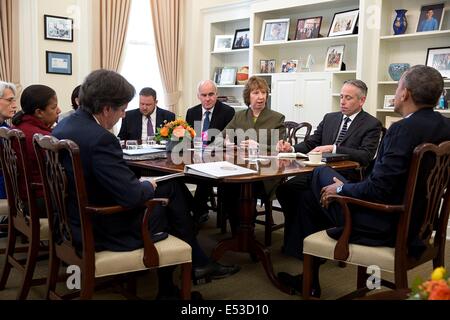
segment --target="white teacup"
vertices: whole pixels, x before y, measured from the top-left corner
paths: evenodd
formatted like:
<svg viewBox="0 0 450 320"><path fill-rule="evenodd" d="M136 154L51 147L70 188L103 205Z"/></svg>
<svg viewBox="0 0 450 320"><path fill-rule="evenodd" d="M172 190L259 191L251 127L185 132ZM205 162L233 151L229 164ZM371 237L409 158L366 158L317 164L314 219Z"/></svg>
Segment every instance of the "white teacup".
<svg viewBox="0 0 450 320"><path fill-rule="evenodd" d="M322 153L320 152L312 152L308 153L309 162L314 163L320 163L322 160Z"/></svg>

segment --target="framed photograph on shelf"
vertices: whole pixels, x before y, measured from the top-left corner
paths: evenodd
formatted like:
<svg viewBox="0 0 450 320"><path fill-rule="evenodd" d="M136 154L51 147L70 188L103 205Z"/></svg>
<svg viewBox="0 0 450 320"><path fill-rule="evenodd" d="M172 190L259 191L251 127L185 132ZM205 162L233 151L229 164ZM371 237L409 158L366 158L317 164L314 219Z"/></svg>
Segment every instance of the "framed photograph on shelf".
<svg viewBox="0 0 450 320"><path fill-rule="evenodd" d="M221 67L216 67L213 74L213 79L212 79L216 84L220 84L221 75L222 71L223 68Z"/></svg>
<svg viewBox="0 0 450 320"><path fill-rule="evenodd" d="M73 19L65 17L54 16L50 15L44 15L44 25L45 39L52 40L64 41L73 42Z"/></svg>
<svg viewBox="0 0 450 320"><path fill-rule="evenodd" d="M284 73L290 73L297 72L298 62L298 60L282 60L281 72Z"/></svg>
<svg viewBox="0 0 450 320"><path fill-rule="evenodd" d="M235 85L236 81L236 77L237 69L236 67L223 67L221 73L219 84L220 85Z"/></svg>
<svg viewBox="0 0 450 320"><path fill-rule="evenodd" d="M271 60L260 60L260 73L275 73L276 61L273 59L269 59Z"/></svg>
<svg viewBox="0 0 450 320"><path fill-rule="evenodd" d="M46 72L50 74L72 75L72 54L70 53L47 51L46 52Z"/></svg>
<svg viewBox="0 0 450 320"><path fill-rule="evenodd" d="M260 43L286 42L288 39L289 27L290 19L272 19L270 20L264 20L263 22L261 36Z"/></svg>
<svg viewBox="0 0 450 320"><path fill-rule="evenodd" d="M442 76L446 78L450 78L450 47L440 47L436 48L428 48L426 61L426 65L434 68L440 72Z"/></svg>
<svg viewBox="0 0 450 320"><path fill-rule="evenodd" d="M340 71L342 66L343 60L344 50L345 46L343 45L338 45L336 46L332 46L328 48L325 61L325 71Z"/></svg>
<svg viewBox="0 0 450 320"><path fill-rule="evenodd" d="M420 14L416 32L433 31L440 30L441 24L443 19L442 19L444 11L444 3L438 3L440 4L426 5L422 6Z"/></svg>
<svg viewBox="0 0 450 320"><path fill-rule="evenodd" d="M233 39L233 35L216 35L215 38L214 48L214 52L222 52L231 51L232 49Z"/></svg>
<svg viewBox="0 0 450 320"><path fill-rule="evenodd" d="M328 37L332 37L346 35L352 35L355 31L359 15L359 9L353 10L335 13L328 33Z"/></svg>
<svg viewBox="0 0 450 320"><path fill-rule="evenodd" d="M385 94L384 99L383 109L394 109L394 105L395 95L386 95Z"/></svg>
<svg viewBox="0 0 450 320"><path fill-rule="evenodd" d="M322 20L322 16L318 16L320 17L307 18L303 19L298 19L296 29L295 40L311 39L320 37L319 36L319 34Z"/></svg>
<svg viewBox="0 0 450 320"><path fill-rule="evenodd" d="M232 49L242 49L249 48L249 39L250 33L249 28L245 28L247 29L239 29L235 31L235 32Z"/></svg>

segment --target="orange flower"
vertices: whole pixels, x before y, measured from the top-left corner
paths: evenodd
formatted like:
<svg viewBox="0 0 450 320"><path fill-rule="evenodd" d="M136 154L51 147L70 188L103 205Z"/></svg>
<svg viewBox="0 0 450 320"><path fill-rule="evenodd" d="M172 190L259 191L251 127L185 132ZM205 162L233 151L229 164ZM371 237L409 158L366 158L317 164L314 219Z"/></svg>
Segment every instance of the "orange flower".
<svg viewBox="0 0 450 320"><path fill-rule="evenodd" d="M160 130L160 135L163 137L168 137L169 131L168 127L162 127Z"/></svg>
<svg viewBox="0 0 450 320"><path fill-rule="evenodd" d="M440 280L436 281L430 281L431 283L431 288L428 300L450 300L450 289L445 280Z"/></svg>
<svg viewBox="0 0 450 320"><path fill-rule="evenodd" d="M188 130L189 132L191 137L194 138L196 135L195 130L191 127L189 127Z"/></svg>
<svg viewBox="0 0 450 320"><path fill-rule="evenodd" d="M186 130L183 126L179 125L179 126L174 128L172 133L175 137L180 138L184 137Z"/></svg>

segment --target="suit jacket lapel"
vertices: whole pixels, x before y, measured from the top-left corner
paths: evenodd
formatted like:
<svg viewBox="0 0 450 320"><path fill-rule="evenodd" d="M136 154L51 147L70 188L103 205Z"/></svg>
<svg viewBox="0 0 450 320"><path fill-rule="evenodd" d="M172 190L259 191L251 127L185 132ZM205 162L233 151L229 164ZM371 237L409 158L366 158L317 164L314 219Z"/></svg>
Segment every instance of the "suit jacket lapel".
<svg viewBox="0 0 450 320"><path fill-rule="evenodd" d="M134 135L138 137L138 139L141 139L142 133L142 115L138 108L134 115L133 119L136 119L131 121L137 124L135 126L132 122L131 124L131 128L135 128L135 130Z"/></svg>
<svg viewBox="0 0 450 320"><path fill-rule="evenodd" d="M365 118L365 114L364 111L361 111L355 118L350 125L346 134L343 138L341 142L341 144L349 137L351 136L353 132L359 128L363 123L364 122L363 119Z"/></svg>
<svg viewBox="0 0 450 320"><path fill-rule="evenodd" d="M327 131L331 134L331 141L327 142L324 141L323 145L324 144L334 144L336 140L340 130L340 125L342 121L342 113L336 113L336 115L331 123L330 127Z"/></svg>

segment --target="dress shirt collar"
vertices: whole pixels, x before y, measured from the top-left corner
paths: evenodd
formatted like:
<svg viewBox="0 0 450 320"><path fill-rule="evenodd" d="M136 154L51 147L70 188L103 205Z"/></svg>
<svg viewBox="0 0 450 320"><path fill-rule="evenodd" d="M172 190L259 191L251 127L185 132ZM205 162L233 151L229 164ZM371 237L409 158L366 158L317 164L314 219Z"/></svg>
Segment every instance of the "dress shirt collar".
<svg viewBox="0 0 450 320"><path fill-rule="evenodd" d="M212 108L208 110L206 109L202 106L202 118L204 118L205 112L209 111L210 112L210 116L212 116L213 112L215 107L212 107Z"/></svg>

